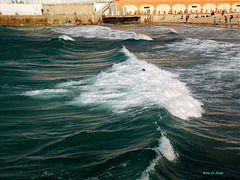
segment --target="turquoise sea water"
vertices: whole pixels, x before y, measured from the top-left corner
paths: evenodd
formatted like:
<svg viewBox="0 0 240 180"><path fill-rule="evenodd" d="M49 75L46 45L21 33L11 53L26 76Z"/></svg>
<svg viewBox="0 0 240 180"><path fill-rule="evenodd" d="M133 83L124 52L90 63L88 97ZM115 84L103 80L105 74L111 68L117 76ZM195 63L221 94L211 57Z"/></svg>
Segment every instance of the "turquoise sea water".
<svg viewBox="0 0 240 180"><path fill-rule="evenodd" d="M240 34L239 30L195 26L113 25L99 26L0 26L0 179L51 179L122 180L203 179L240 179L239 136L239 86L240 52Z"/></svg>

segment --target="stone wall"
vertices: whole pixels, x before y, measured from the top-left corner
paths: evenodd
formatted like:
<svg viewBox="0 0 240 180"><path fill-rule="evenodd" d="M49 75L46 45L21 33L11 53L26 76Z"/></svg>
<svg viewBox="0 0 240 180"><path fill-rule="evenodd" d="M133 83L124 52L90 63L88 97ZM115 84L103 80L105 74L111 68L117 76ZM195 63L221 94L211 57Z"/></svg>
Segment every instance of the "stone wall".
<svg viewBox="0 0 240 180"><path fill-rule="evenodd" d="M0 15L0 24L3 25L22 25L20 24L27 25L55 25L74 24L97 24L102 23L102 17L101 13L95 13L95 14L75 15L39 15L29 16L17 15L19 16L13 15Z"/></svg>
<svg viewBox="0 0 240 180"><path fill-rule="evenodd" d="M102 17L101 13L94 13L96 14L92 14L76 15L53 15L47 16L48 18L48 24L51 25L71 24L97 24L102 23Z"/></svg>
<svg viewBox="0 0 240 180"><path fill-rule="evenodd" d="M29 15L30 16L18 15L20 16L12 15L1 15L0 18L0 24L3 25L22 25L20 24L29 25L35 25L39 24L44 25L48 25L48 18L46 16L38 15L31 16Z"/></svg>
<svg viewBox="0 0 240 180"><path fill-rule="evenodd" d="M102 23L102 16L101 12L94 12L94 5L92 4L44 4L40 6L42 9L38 10L44 15L25 15L25 16L20 14L18 15L0 15L0 24L5 25L21 25L19 24L30 25L38 24L45 25L52 25L73 24L95 24Z"/></svg>
<svg viewBox="0 0 240 180"><path fill-rule="evenodd" d="M92 16L94 9L94 4L43 4L43 15L80 15L84 14L89 15L91 14Z"/></svg>

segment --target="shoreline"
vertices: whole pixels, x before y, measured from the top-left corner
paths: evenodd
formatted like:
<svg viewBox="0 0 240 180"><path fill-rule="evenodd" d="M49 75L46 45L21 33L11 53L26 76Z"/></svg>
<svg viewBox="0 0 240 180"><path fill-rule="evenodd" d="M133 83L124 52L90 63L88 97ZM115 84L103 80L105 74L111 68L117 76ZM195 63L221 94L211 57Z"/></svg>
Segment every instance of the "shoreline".
<svg viewBox="0 0 240 180"><path fill-rule="evenodd" d="M210 27L220 28L235 29L240 29L240 25L234 24L219 24L213 25L215 24L198 23L182 23L166 22L154 22L150 23L147 23L150 25L157 25L162 26L171 25L186 26L195 26ZM146 23L142 23L140 24L145 24L147 25Z"/></svg>
<svg viewBox="0 0 240 180"><path fill-rule="evenodd" d="M181 14L155 15L141 15L139 21L135 22L123 23L120 24L134 24L157 25L185 25L210 27L223 28L236 29L240 29L240 24L238 21L238 16L240 19L240 13L228 13L224 15L220 14L216 14L212 16L208 14L190 14L188 22L185 21L186 14ZM90 25L105 24L109 24L103 22L102 16L98 13L90 15L82 14L84 15L0 15L0 25L50 25L48 26L55 25ZM145 23L144 20L150 16L153 20ZM231 24L229 21L229 17L233 14L233 18ZM228 19L228 23L224 23L224 19L225 15ZM107 16L110 17L120 17L118 16ZM214 18L215 16L215 23L214 25ZM209 17L203 17L201 16L208 16ZM221 24L219 22L221 18ZM133 15L129 17L134 17Z"/></svg>
<svg viewBox="0 0 240 180"><path fill-rule="evenodd" d="M203 13L199 14L190 14L187 22L186 23L186 18L187 14L177 14L159 15L155 15L151 16L152 15L146 15L141 17L141 23L145 23L144 21L144 20L150 16L151 17L152 17L152 21L146 23L147 24L155 24L162 25L166 24L179 25L186 25L199 26L212 27L223 28L240 29L240 22L238 22L238 18L240 18L240 13L226 13L223 15L219 13L214 14L214 15ZM225 17L227 17L227 24L225 21ZM230 17L233 16L233 17L230 23Z"/></svg>

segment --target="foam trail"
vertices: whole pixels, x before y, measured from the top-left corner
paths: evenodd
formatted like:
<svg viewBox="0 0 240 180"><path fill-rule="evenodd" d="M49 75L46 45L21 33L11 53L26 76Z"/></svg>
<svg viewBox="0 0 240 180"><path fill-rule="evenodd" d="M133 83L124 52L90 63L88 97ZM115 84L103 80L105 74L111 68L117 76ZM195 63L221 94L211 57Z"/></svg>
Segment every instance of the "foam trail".
<svg viewBox="0 0 240 180"><path fill-rule="evenodd" d="M108 108L117 113L125 112L132 108L149 108L153 107L165 108L173 115L182 119L187 119L191 117L200 117L203 111L200 102L192 97L190 92L187 88L186 85L178 80L176 75L167 71L162 70L155 66L144 61L139 60L124 47L122 51L128 57L127 61L121 63L115 64L108 70L99 74L92 83L83 87L83 91L80 96L74 99L70 104L83 106L85 105L100 106ZM146 71L141 71L142 67L146 69Z"/></svg>
<svg viewBox="0 0 240 180"><path fill-rule="evenodd" d="M92 26L85 25L87 26L70 27L66 28L66 27L57 28L53 29L55 31L59 33L63 33L63 34L72 36L73 37L95 38L100 39L121 40L131 39L140 40L152 40L152 38L146 35L142 34L137 34L133 32L124 31L116 30L112 30L111 28L100 26Z"/></svg>
<svg viewBox="0 0 240 180"><path fill-rule="evenodd" d="M174 161L177 157L177 155L174 151L169 139L163 134L162 133L162 137L159 140L159 144L160 144L158 148L157 147L157 151L158 151L166 158L170 161Z"/></svg>
<svg viewBox="0 0 240 180"><path fill-rule="evenodd" d="M162 34L170 34L168 33L172 34L176 34L177 36L178 32L172 28L160 26L156 26L152 25L150 29L149 26L139 27L135 30L137 31L141 31L139 32L144 31L153 33Z"/></svg>
<svg viewBox="0 0 240 180"><path fill-rule="evenodd" d="M38 90L28 91L24 93L23 94L23 95L28 96L39 99L49 99L59 97L61 97L69 91L66 89L45 89L43 90Z"/></svg>
<svg viewBox="0 0 240 180"><path fill-rule="evenodd" d="M218 57L234 57L233 54L237 54L234 56L239 57L240 53L239 48L240 50L240 46L238 44L223 42L221 42L213 40L204 40L191 38L187 38L181 41L178 41L174 43L168 44L167 47L171 48L171 50L175 52L180 52L178 51L185 52L180 55L184 57L190 54L196 55L197 54L198 54L202 56L211 57L217 56ZM162 46L156 46L154 49L162 48ZM166 55L168 55L167 52Z"/></svg>
<svg viewBox="0 0 240 180"><path fill-rule="evenodd" d="M149 174L155 170L155 167L159 161L162 156L166 158L169 161L173 162L177 159L178 155L179 154L175 153L173 148L171 144L169 139L167 138L165 133L161 132L162 136L159 140L159 146L153 149L157 154L156 158L153 160L152 161L148 167L143 172L141 178L141 180L149 180ZM158 128L158 131L160 131L160 128Z"/></svg>
<svg viewBox="0 0 240 180"><path fill-rule="evenodd" d="M162 156L157 156L157 158L152 161L145 171L143 171L143 172L140 179L138 180L149 180L149 172L150 174L153 170L154 172L154 169L157 164L157 163L161 157Z"/></svg>
<svg viewBox="0 0 240 180"><path fill-rule="evenodd" d="M177 56L183 58L187 58L192 57L197 55L201 59L206 59L205 63L209 64L197 64L195 69L192 71L200 71L204 74L205 73L210 73L217 78L218 78L226 74L231 74L231 76L238 77L239 75L240 63L239 59L240 55L240 44L225 42L218 41L214 40L187 38L183 40L175 42L176 43L171 43L165 46L169 48L164 49L163 46L157 46L153 49L160 49L156 51L148 54L148 56L160 56L164 57L175 56L176 53L183 52ZM142 53L140 54L146 57L146 54ZM238 37L236 34L236 38ZM171 51L168 50L171 49Z"/></svg>
<svg viewBox="0 0 240 180"><path fill-rule="evenodd" d="M81 81L69 81L67 82L61 83L56 86L59 88L65 88L77 86L81 85L83 82Z"/></svg>

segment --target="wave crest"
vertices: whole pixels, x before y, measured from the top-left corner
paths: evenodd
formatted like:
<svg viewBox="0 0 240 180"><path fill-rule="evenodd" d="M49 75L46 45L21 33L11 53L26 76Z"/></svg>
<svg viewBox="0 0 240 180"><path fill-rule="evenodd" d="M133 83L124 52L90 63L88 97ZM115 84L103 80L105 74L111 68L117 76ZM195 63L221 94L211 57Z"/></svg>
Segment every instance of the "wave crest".
<svg viewBox="0 0 240 180"><path fill-rule="evenodd" d="M61 35L57 38L62 39L66 41L67 40L72 41L76 41L74 39L69 36L65 35Z"/></svg>
<svg viewBox="0 0 240 180"><path fill-rule="evenodd" d="M85 85L83 91L79 97L75 98L72 104L77 105L86 105L101 106L104 108L111 108L111 110L117 113L125 112L132 108L140 107L144 109L156 106L159 108L165 108L173 115L182 119L187 119L190 117L201 117L202 112L201 103L192 97L190 92L187 88L185 84L176 79L177 75L160 69L157 67L144 61L139 60L124 47L122 51L128 56L128 60L124 62L116 64L106 71L101 73L95 78L93 84ZM141 71L144 67L145 71Z"/></svg>
<svg viewBox="0 0 240 180"><path fill-rule="evenodd" d="M123 31L118 30L114 30L108 27L98 26L88 25L84 25L86 26L70 27L60 27L53 29L54 31L75 37L94 38L101 39L120 40L134 39L137 40L152 40L152 38L146 35L142 34L137 34L133 32Z"/></svg>

